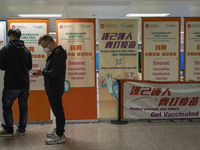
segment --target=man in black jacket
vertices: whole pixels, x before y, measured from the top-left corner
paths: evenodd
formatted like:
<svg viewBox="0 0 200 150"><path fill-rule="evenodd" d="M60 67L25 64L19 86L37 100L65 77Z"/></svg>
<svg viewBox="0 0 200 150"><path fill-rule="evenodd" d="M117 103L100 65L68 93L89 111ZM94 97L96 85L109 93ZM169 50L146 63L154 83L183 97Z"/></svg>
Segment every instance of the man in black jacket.
<svg viewBox="0 0 200 150"><path fill-rule="evenodd" d="M42 75L44 76L44 80L45 90L49 100L50 106L55 116L56 120L56 127L52 132L47 134L48 139L46 140L46 144L57 144L64 143L65 141L64 129L65 123L65 116L62 104L62 97L64 90L64 85L66 70L66 63L67 55L65 50L60 45L56 45L56 44L51 36L47 35L44 35L39 39L38 44L42 46L45 53L52 53L48 56L45 68L43 70L39 70L34 74L37 76Z"/></svg>
<svg viewBox="0 0 200 150"><path fill-rule="evenodd" d="M20 39L21 35L21 31L18 29L11 29L8 31L9 43L0 50L0 69L4 71L5 71L4 80L4 87L2 95L3 113L3 117L5 122L6 123L2 124L3 129L0 132L0 136L12 136L13 134L13 123L12 106L14 102L14 100L18 98L19 108L20 113L18 130L16 130L18 134L23 135L25 134L28 115L28 105L29 87L30 86L29 79L29 72L32 68L32 57L30 51L25 47L24 42Z"/></svg>

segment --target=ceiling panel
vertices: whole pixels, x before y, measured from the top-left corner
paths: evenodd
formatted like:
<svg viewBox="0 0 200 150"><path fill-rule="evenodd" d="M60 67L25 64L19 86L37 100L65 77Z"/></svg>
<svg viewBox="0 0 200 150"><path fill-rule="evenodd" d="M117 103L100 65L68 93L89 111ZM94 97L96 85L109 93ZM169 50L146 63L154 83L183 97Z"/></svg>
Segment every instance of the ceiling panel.
<svg viewBox="0 0 200 150"><path fill-rule="evenodd" d="M55 13L61 13L63 16L63 18L86 18L109 19L125 19L126 13L170 13L170 16L182 17L186 16L195 17L200 16L200 0L34 0L36 1L30 0L0 0L0 20L5 20L8 18L18 17L17 13L18 14L29 14L33 13L37 14L44 13L48 14ZM55 18L50 18L50 31L55 31ZM132 19L131 17L127 19Z"/></svg>
<svg viewBox="0 0 200 150"><path fill-rule="evenodd" d="M92 1L88 2L84 1L85 2L76 2L72 1L74 2L68 2L68 5L71 6L126 6L130 4L132 2L130 1L96 1L90 2Z"/></svg>

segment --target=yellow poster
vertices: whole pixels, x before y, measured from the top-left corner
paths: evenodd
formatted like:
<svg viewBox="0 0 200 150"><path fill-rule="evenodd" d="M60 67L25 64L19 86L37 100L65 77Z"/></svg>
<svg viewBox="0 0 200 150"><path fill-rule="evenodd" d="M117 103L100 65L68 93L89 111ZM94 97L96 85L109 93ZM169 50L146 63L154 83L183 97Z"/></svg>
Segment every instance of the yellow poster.
<svg viewBox="0 0 200 150"><path fill-rule="evenodd" d="M103 19L99 21L98 27L99 29L99 34L98 38L99 44L99 90L99 118L113 118L117 117L118 96L119 92L118 87L117 80L124 79L138 79L138 20L133 20L115 19L109 20Z"/></svg>
<svg viewBox="0 0 200 150"><path fill-rule="evenodd" d="M180 60L180 21L180 17L174 17L161 18L158 17L154 18L142 18L142 51L143 57L142 78L143 80L158 81L180 81L179 65L180 63L179 58Z"/></svg>

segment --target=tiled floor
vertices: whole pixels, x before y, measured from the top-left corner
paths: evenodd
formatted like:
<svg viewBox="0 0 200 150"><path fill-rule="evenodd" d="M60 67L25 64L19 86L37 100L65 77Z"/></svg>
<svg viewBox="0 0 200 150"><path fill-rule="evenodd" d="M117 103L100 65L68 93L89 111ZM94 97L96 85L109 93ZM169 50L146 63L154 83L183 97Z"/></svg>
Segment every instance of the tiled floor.
<svg viewBox="0 0 200 150"><path fill-rule="evenodd" d="M0 137L0 150L200 150L200 122L185 122L159 122L155 123L143 122L133 122L123 125L118 125L112 124L108 122L98 123L85 123L67 124L65 128L66 130L66 143L57 145L45 145L46 133L50 131L53 127L53 124L29 124L27 128L27 132L25 136L20 136L15 134L13 137Z"/></svg>

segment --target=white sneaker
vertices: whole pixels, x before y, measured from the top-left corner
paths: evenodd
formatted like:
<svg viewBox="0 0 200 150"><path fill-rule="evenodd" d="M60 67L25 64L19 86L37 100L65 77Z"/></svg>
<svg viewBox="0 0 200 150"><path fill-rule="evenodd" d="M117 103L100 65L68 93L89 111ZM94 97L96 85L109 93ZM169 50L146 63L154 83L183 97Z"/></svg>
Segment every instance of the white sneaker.
<svg viewBox="0 0 200 150"><path fill-rule="evenodd" d="M12 137L13 135L13 133L9 133L4 129L3 128L0 132L0 137Z"/></svg>
<svg viewBox="0 0 200 150"><path fill-rule="evenodd" d="M61 136L59 136L56 134L54 135L50 138L45 141L47 143L45 144L51 145L58 144L65 143L65 135L64 134Z"/></svg>
<svg viewBox="0 0 200 150"><path fill-rule="evenodd" d="M53 129L53 131L49 133L47 133L47 137L50 138L56 134L56 129Z"/></svg>

